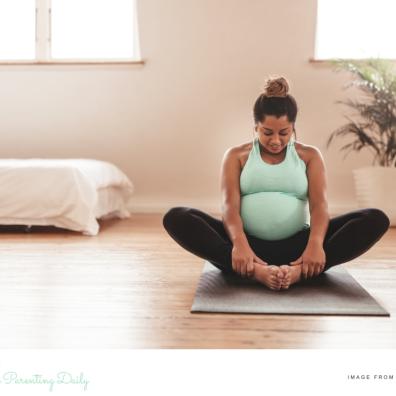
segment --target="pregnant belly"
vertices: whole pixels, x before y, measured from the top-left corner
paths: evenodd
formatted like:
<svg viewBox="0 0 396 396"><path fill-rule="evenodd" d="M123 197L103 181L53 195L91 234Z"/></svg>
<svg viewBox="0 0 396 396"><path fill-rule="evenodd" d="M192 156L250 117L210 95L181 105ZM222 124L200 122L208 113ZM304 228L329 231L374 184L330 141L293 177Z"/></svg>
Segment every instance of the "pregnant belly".
<svg viewBox="0 0 396 396"><path fill-rule="evenodd" d="M279 192L262 192L258 193L250 194L241 197L241 208L240 212L243 223L244 229L247 233L258 238L269 240L277 240L286 238L294 234L308 226L309 222L306 202L295 197Z"/></svg>

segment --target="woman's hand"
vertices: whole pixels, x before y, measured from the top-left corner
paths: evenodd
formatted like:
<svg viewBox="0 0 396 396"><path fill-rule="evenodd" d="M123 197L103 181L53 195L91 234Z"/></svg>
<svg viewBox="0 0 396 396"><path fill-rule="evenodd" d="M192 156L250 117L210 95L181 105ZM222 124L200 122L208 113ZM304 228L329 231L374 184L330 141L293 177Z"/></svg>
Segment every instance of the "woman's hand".
<svg viewBox="0 0 396 396"><path fill-rule="evenodd" d="M303 253L297 260L290 262L290 266L297 265L302 265L302 269L301 276L306 279L311 277L319 275L324 269L326 260L326 256L323 248L321 244L308 244Z"/></svg>
<svg viewBox="0 0 396 396"><path fill-rule="evenodd" d="M256 255L253 251L248 244L234 244L232 251L232 266L235 272L239 273L243 277L252 277L254 274L254 262L260 264L265 265L269 264L258 257Z"/></svg>

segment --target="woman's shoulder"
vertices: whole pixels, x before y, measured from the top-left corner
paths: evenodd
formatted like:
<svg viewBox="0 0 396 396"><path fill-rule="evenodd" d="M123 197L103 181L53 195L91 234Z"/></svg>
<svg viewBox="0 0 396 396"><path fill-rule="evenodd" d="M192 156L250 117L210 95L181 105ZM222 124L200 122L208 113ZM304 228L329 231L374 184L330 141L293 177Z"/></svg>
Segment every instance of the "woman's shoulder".
<svg viewBox="0 0 396 396"><path fill-rule="evenodd" d="M307 164L313 158L318 155L321 156L321 152L320 151L316 146L310 145L305 144L299 141L295 141L295 148L297 153L303 161Z"/></svg>
<svg viewBox="0 0 396 396"><path fill-rule="evenodd" d="M252 149L253 143L251 140L250 142L246 142L241 144L230 147L227 149L226 153L233 156L238 159L241 165L242 168L246 162L250 152Z"/></svg>

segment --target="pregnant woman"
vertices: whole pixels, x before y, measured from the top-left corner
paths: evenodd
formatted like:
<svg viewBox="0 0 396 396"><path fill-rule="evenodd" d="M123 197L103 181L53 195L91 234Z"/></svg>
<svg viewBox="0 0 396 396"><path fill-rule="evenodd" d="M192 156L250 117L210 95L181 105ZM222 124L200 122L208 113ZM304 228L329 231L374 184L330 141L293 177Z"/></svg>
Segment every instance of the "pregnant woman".
<svg viewBox="0 0 396 396"><path fill-rule="evenodd" d="M225 152L221 170L222 208L222 221L198 209L180 206L171 208L163 217L163 225L171 237L186 250L210 262L222 271L244 277L248 277L265 285L272 290L282 290L297 282L314 277L334 266L351 260L363 254L379 240L389 227L389 219L381 210L374 208L360 209L329 219L326 194L326 175L324 162L320 151L315 147L298 142L292 135L296 135L295 126L297 107L294 97L288 93L289 85L285 78L281 77L267 80L264 92L258 97L254 105L255 136L253 141L230 148Z"/></svg>

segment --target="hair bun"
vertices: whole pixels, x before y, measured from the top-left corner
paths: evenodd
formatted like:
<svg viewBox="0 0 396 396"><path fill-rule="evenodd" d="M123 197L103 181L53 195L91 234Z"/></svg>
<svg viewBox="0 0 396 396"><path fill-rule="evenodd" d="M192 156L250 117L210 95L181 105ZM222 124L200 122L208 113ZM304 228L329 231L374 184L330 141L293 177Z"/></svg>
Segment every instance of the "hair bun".
<svg viewBox="0 0 396 396"><path fill-rule="evenodd" d="M284 77L280 77L278 78L269 78L266 82L266 84L264 90L264 95L268 97L286 97L288 93L289 89L289 85L287 81Z"/></svg>

